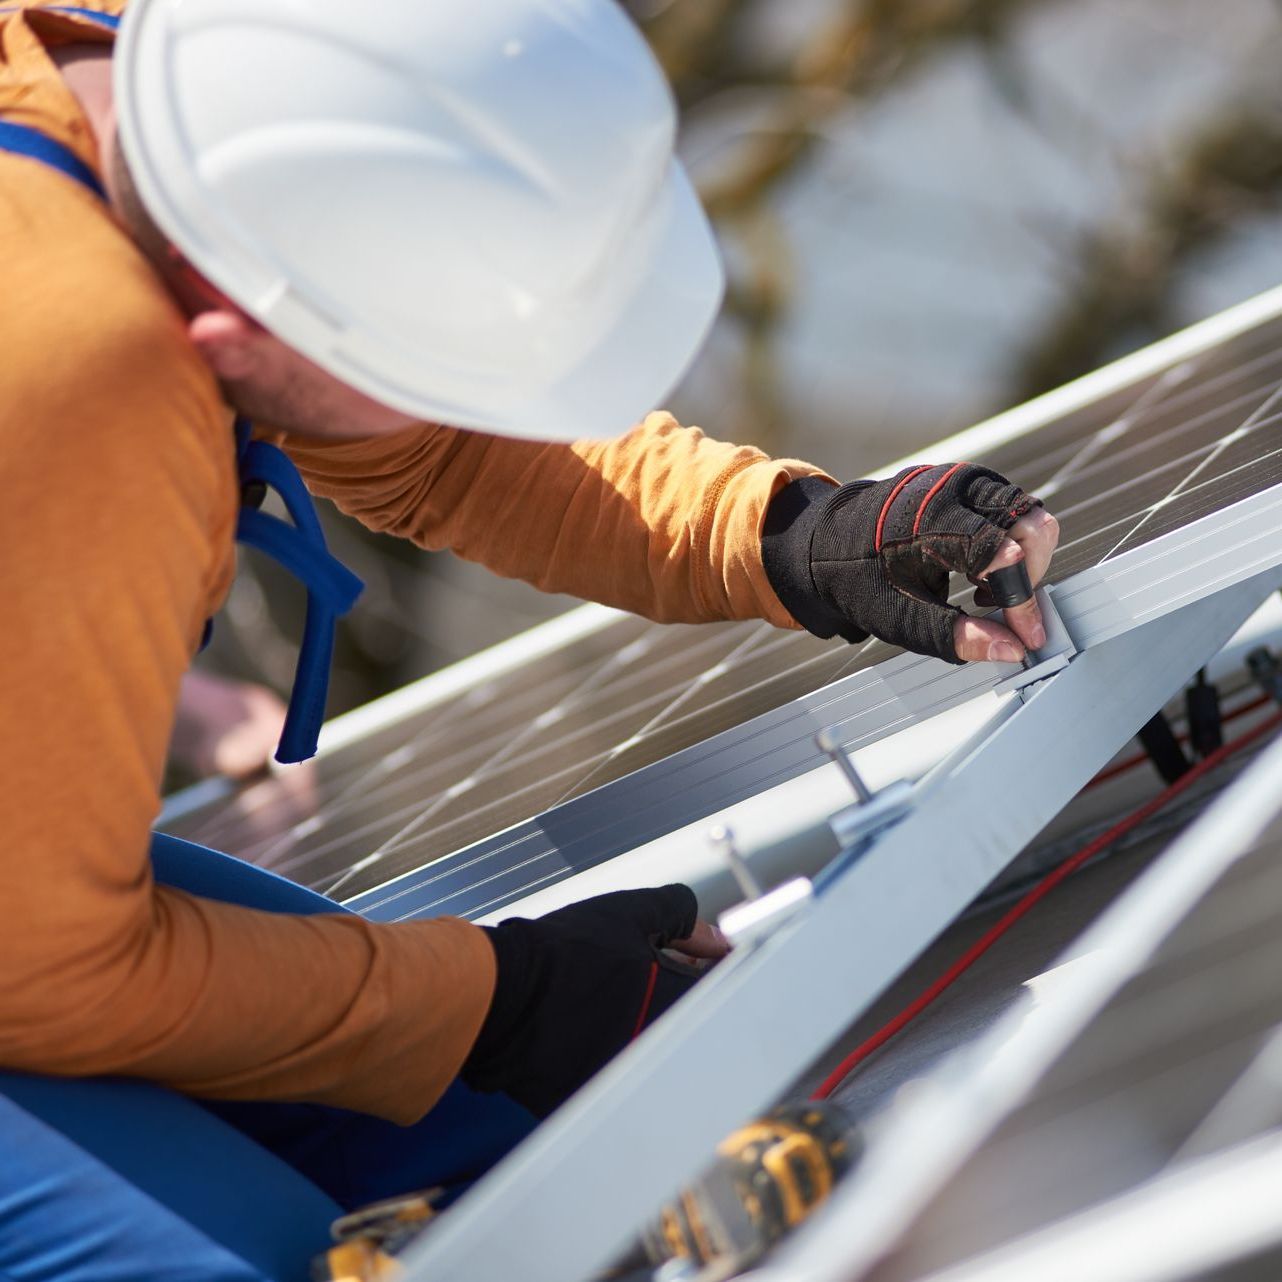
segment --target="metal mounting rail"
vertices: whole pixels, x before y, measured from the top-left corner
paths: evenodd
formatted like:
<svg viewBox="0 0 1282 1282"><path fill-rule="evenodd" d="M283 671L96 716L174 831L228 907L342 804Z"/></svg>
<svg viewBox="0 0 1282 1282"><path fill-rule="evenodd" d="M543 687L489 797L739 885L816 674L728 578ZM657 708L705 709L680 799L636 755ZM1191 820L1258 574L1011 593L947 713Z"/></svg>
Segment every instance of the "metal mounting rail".
<svg viewBox="0 0 1282 1282"><path fill-rule="evenodd" d="M917 956L1166 699L1209 658L1282 580L1282 570L1273 568L1180 611L1088 648L984 736L926 777L917 804L832 885L755 948L734 955L465 1196L406 1258L410 1282L577 1282L610 1262L658 1205L700 1169L724 1134L770 1102ZM1018 790L1020 807L985 808L979 799Z"/></svg>

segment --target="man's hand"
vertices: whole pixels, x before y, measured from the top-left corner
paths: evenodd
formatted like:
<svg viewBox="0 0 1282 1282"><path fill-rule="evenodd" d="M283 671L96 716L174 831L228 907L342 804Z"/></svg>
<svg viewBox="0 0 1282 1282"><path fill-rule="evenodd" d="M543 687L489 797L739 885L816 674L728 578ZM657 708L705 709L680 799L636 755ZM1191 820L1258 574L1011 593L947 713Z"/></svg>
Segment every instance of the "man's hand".
<svg viewBox="0 0 1282 1282"><path fill-rule="evenodd" d="M265 767L280 738L286 711L281 699L264 687L194 670L184 674L170 748L174 760L197 776L220 774L242 779Z"/></svg>
<svg viewBox="0 0 1282 1282"><path fill-rule="evenodd" d="M654 889L620 891L571 905L536 920L513 918L487 930L497 961L496 989L487 1018L460 1074L477 1091L503 1091L539 1117L548 1115L695 983L704 967L675 960L662 950L670 949L694 959L717 960L730 950L721 932L697 919L697 902L690 888L676 884Z"/></svg>
<svg viewBox="0 0 1282 1282"><path fill-rule="evenodd" d="M1058 524L1038 500L989 469L967 464L912 467L883 482L858 481L836 488L816 478L803 478L784 488L770 504L764 525L762 549L766 573L780 600L798 622L821 638L839 635L854 643L874 636L913 651L957 662L985 660L1015 663L1045 642L1045 632L1035 599L1005 611L1005 624L971 618L947 602L950 571L965 575L981 589L976 599L983 603L987 574L1023 560L1034 586L1043 578L1058 539Z"/></svg>

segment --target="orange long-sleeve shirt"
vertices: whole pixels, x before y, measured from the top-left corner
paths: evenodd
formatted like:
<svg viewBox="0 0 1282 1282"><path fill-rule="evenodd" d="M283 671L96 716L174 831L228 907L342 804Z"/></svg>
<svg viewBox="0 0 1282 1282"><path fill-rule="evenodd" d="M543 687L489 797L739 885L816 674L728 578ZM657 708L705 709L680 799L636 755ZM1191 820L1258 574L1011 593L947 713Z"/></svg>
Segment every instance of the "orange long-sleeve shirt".
<svg viewBox="0 0 1282 1282"><path fill-rule="evenodd" d="M493 982L493 956L481 931L457 919L380 926L342 915L301 918L256 912L153 885L146 851L181 676L230 581L237 495L229 414L159 279L94 195L35 161L0 154L0 612L0 852L6 888L0 935L0 1066L63 1074L134 1074L210 1097L325 1101L409 1123L428 1109L457 1071L485 1015ZM430 426L356 443L286 441L313 489L371 526L456 551L505 574L667 619L763 617L791 626L762 572L758 538L763 509L780 485L816 469L711 441L656 414L619 442L545 446ZM0 17L0 117L39 128L97 167L93 132L45 51L53 43L111 38L87 22L30 6Z"/></svg>

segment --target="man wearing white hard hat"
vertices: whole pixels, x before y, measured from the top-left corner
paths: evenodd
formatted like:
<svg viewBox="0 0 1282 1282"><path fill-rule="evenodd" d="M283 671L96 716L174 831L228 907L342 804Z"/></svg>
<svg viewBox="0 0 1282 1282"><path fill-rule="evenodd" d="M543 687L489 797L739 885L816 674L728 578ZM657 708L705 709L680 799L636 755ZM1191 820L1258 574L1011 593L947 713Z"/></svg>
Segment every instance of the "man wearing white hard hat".
<svg viewBox="0 0 1282 1282"><path fill-rule="evenodd" d="M485 930L455 919L378 926L240 862L149 834L180 679L229 585L235 536L278 557L308 583L309 610L281 759L313 752L335 618L352 605L360 586L327 552L303 485L370 525L483 562L498 572L670 621L756 618L858 641L871 633L946 659L1016 660L1043 637L1034 602L1007 611L1008 629L946 605L947 576L1024 565L1035 583L1050 560L1056 525L1031 497L985 469L943 464L840 487L816 467L713 441L655 411L693 357L719 305L721 278L711 234L674 154L672 100L640 37L610 0L364 0L131 0L86 5L0 3L0 344L0 545L5 548L0 781L11 912L0 938L0 1122L38 1165L0 1164L0 1274L66 1277L302 1277L320 1225L342 1205L478 1173L686 989L698 971L663 959L658 943L707 959L725 951L684 886L603 897L543 919ZM281 491L290 523L254 509L265 486ZM22 1200L37 1170L49 1197ZM69 1224L81 1254L60 1255Z"/></svg>

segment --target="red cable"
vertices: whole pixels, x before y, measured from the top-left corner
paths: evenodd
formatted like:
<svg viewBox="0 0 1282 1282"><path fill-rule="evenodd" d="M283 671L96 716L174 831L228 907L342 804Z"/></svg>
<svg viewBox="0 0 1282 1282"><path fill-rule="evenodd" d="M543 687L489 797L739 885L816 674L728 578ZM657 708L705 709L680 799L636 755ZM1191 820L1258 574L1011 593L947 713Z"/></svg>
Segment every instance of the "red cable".
<svg viewBox="0 0 1282 1282"><path fill-rule="evenodd" d="M1098 773L1086 786L1087 790L1096 787L1149 761L1148 753L1140 752ZM1263 695L1224 713L1221 719L1225 724L1249 714L1272 702L1271 696ZM1187 732L1182 732L1177 737L1180 743L1187 744L1192 736Z"/></svg>
<svg viewBox="0 0 1282 1282"><path fill-rule="evenodd" d="M1141 752L1101 771L1086 785L1086 789L1093 788L1142 765L1150 760L1147 753ZM1225 724L1255 711L1272 702L1271 696L1263 695L1224 713L1221 719ZM1176 736L1181 743L1187 744L1191 737L1187 731Z"/></svg>
<svg viewBox="0 0 1282 1282"><path fill-rule="evenodd" d="M1281 712L1247 731L1207 756L1159 794L1090 842L1053 870L1006 913L942 975L896 1016L847 1056L813 1093L812 1099L827 1099L854 1069L914 1019L943 993L1041 899L1082 865L1157 812L1166 804L1231 755L1282 724Z"/></svg>

